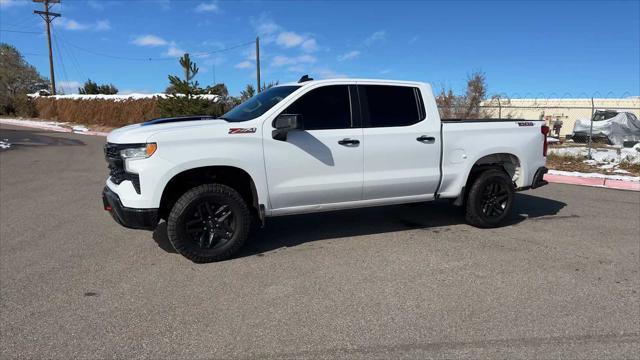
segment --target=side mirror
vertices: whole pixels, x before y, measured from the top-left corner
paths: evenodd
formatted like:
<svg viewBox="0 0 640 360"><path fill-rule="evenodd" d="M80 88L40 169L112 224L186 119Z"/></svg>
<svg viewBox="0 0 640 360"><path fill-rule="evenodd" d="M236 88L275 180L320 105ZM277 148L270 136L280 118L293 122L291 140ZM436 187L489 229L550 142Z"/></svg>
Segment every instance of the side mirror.
<svg viewBox="0 0 640 360"><path fill-rule="evenodd" d="M278 140L283 141L287 141L287 132L295 130L303 130L304 126L303 127L302 116L299 114L280 114L274 121L272 126L276 128L272 132L272 138Z"/></svg>

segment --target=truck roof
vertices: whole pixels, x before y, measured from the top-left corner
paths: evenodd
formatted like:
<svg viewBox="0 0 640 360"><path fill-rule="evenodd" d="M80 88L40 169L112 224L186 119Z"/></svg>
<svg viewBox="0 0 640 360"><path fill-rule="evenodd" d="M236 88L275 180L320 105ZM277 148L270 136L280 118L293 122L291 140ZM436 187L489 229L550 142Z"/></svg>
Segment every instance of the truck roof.
<svg viewBox="0 0 640 360"><path fill-rule="evenodd" d="M333 84L340 83L351 84L360 82L372 84L389 85L395 84L396 85L410 85L414 86L429 85L428 83L412 81L400 80L378 79L354 78L337 78L333 79L312 80L301 82L295 82L283 83L276 86L288 86L295 85L302 86L312 84Z"/></svg>

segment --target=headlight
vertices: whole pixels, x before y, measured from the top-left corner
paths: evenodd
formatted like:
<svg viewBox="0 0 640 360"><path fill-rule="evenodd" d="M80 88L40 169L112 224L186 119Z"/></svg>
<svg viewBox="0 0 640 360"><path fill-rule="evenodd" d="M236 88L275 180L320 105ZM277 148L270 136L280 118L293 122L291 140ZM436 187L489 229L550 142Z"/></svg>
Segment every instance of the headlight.
<svg viewBox="0 0 640 360"><path fill-rule="evenodd" d="M147 158L154 154L157 148L157 143L150 143L145 146L127 148L120 151L120 154L123 159L140 159Z"/></svg>

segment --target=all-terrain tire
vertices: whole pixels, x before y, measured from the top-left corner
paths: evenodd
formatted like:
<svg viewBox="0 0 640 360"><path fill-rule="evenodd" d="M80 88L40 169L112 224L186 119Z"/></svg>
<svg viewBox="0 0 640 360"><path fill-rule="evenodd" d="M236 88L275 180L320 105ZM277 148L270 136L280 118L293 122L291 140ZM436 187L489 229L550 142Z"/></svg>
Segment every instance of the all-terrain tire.
<svg viewBox="0 0 640 360"><path fill-rule="evenodd" d="M515 190L512 181L504 171L496 169L490 169L483 172L475 178L469 190L466 201L466 221L471 225L482 228L491 228L499 226L509 216L513 203ZM499 188L493 195L492 193L495 188Z"/></svg>
<svg viewBox="0 0 640 360"><path fill-rule="evenodd" d="M229 259L241 248L249 235L252 221L252 217L246 203L238 192L230 187L220 184L205 184L191 189L182 195L173 206L167 220L167 229L168 239L177 252L196 263L207 263ZM226 206L232 212L233 226L233 235L221 245L211 248L204 248L193 240L187 232L186 225L195 207L202 205L200 203L209 201Z"/></svg>

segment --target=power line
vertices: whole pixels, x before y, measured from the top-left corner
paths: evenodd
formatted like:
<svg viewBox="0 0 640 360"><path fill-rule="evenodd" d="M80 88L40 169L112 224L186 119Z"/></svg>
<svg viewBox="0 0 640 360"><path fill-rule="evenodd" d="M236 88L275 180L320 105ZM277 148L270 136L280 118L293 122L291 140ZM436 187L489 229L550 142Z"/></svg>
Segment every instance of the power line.
<svg viewBox="0 0 640 360"><path fill-rule="evenodd" d="M167 58L149 57L130 57L115 55L108 54L99 52L89 49L80 46L72 43L64 39L60 38L60 41L65 43L79 50L98 56L115 59L121 60L138 61L174 61L175 59L171 57ZM231 46L226 48L220 49L215 50L207 52L199 52L193 53L201 56L209 55L219 53L232 50L249 45L254 44L254 41L244 43Z"/></svg>
<svg viewBox="0 0 640 360"><path fill-rule="evenodd" d="M172 58L151 58L153 57L143 58L127 57L107 54L99 52L94 51L77 45L63 39L61 41L79 50L98 56L115 59L121 60L140 61L158 61L175 60Z"/></svg>
<svg viewBox="0 0 640 360"><path fill-rule="evenodd" d="M63 43L61 47L66 54L71 58L71 63L73 67L74 65L77 74L78 74L84 78L88 78L84 72L82 70L79 62L73 51ZM57 33L57 37L59 37L62 42L64 38L61 33ZM54 37L56 37L56 33L55 35L54 33Z"/></svg>
<svg viewBox="0 0 640 360"><path fill-rule="evenodd" d="M58 58L58 61L61 67L62 67L62 71L67 84L69 83L69 78L68 74L66 70L66 67L63 61L62 55L59 44L58 45L57 37L53 33L54 44Z"/></svg>
<svg viewBox="0 0 640 360"><path fill-rule="evenodd" d="M201 56L204 55L209 55L213 54L227 51L231 50L250 45L255 44L255 41L252 41L244 43L235 45L226 48L215 50L208 52L199 52L193 53Z"/></svg>
<svg viewBox="0 0 640 360"><path fill-rule="evenodd" d="M16 30L0 29L0 32L18 33L31 34L42 34L42 32L32 31L26 31Z"/></svg>

